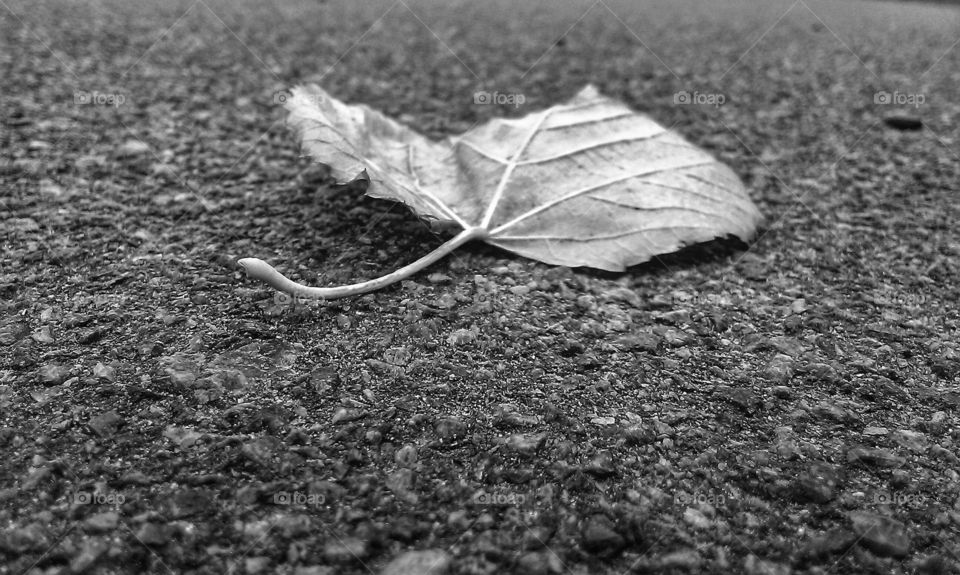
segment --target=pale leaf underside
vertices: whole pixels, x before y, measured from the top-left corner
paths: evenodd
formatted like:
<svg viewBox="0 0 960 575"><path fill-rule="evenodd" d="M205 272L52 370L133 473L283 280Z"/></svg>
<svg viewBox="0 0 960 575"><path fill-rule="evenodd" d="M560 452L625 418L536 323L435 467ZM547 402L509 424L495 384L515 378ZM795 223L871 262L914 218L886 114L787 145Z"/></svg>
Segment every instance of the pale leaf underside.
<svg viewBox="0 0 960 575"><path fill-rule="evenodd" d="M287 104L291 123L299 129L304 147L314 159L328 164L341 182L364 175L370 179L367 195L403 202L422 218L457 223L474 238L548 264L592 267L616 272L687 245L732 234L748 241L762 217L736 175L729 168L678 135L588 85L568 102L518 119L496 119L456 137L435 142L368 107L341 103L316 85L296 88Z"/></svg>

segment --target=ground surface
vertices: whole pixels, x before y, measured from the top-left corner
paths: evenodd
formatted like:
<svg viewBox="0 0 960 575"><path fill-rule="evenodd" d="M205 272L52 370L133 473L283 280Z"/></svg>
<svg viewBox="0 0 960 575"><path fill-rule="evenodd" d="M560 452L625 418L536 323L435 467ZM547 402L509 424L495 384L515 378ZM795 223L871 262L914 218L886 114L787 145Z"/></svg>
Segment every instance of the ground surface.
<svg viewBox="0 0 960 575"><path fill-rule="evenodd" d="M960 129L960 13L953 7L890 3L598 2L509 3L191 2L34 2L0 1L0 450L0 572L379 573L393 558L431 560L453 573L741 572L750 574L955 572L960 562L958 312ZM414 280L352 301L295 306L241 276L235 259L260 256L305 283L333 285L386 274L443 242L402 207L331 187L325 172L301 157L278 104L288 86L316 80L343 100L365 102L438 138L497 115L520 115L565 100L588 81L677 130L736 169L767 219L751 248L723 241L612 275L546 266L482 246L470 246ZM474 105L476 90L525 95L523 107ZM725 98L722 106L674 104L680 91ZM896 129L883 120L896 113L924 123L920 131ZM433 572L392 566L389 573Z"/></svg>

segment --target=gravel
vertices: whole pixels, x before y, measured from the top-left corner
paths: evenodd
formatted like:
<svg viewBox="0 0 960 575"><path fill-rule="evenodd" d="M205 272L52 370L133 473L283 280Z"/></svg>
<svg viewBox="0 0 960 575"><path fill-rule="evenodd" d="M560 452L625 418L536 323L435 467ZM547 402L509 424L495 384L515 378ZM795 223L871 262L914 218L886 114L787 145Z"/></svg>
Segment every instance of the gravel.
<svg viewBox="0 0 960 575"><path fill-rule="evenodd" d="M0 446L0 573L224 572L314 574L644 573L951 573L960 567L958 235L958 12L954 6L885 2L721 3L531 2L346 1L121 3L7 0L0 8ZM260 256L301 282L330 286L375 277L411 262L449 238L395 205L331 181L329 169L302 158L279 105L292 85L316 80L342 100L367 103L436 138L459 132L496 115L520 115L563 101L590 81L712 152L740 173L767 219L750 247L722 238L616 274L547 266L474 244L398 286L344 302L295 301L245 280L235 261ZM473 104L477 90L525 96L521 106ZM717 105L674 104L679 91Z"/></svg>

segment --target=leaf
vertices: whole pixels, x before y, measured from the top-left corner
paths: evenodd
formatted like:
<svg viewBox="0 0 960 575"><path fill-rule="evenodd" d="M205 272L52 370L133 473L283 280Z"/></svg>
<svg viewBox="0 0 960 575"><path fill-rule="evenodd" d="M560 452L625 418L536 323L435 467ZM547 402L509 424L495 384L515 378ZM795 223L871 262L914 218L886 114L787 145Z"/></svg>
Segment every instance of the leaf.
<svg viewBox="0 0 960 575"><path fill-rule="evenodd" d="M433 141L366 106L343 104L315 85L296 88L287 102L291 123L299 129L304 147L315 158L330 165L336 179L369 178L368 195L402 202L425 219L458 224L464 231L431 254L384 278L340 288L309 288L288 280L263 261L249 258L240 261L251 277L262 279L278 289L298 295L332 298L370 291L411 275L469 240L476 239L549 264L592 267L615 272L688 245L732 234L746 241L753 236L761 216L739 179L729 168L676 134L588 85L568 102L518 119L497 119L441 142Z"/></svg>

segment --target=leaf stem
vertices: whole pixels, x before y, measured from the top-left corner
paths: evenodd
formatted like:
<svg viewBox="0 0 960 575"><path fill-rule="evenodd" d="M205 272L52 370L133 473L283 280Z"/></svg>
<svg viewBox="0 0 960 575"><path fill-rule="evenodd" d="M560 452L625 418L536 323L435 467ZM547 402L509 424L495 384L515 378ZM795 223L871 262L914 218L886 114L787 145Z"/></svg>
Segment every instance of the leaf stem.
<svg viewBox="0 0 960 575"><path fill-rule="evenodd" d="M255 258L242 258L238 262L250 278L262 281L276 289L296 297L315 299L335 299L354 296L374 291L410 277L447 255L460 246L469 241L486 237L487 229L480 227L473 227L464 230L425 256L385 276L359 283L335 287L311 287L293 281L283 275L263 260Z"/></svg>

